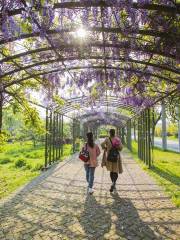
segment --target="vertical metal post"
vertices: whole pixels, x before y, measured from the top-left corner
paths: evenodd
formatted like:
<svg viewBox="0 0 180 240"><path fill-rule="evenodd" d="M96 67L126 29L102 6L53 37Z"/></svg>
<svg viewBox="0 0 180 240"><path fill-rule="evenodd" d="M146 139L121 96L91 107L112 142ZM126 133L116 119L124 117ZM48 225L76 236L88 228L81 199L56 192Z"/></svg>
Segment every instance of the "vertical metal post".
<svg viewBox="0 0 180 240"><path fill-rule="evenodd" d="M141 140L142 142L141 135L141 129L142 131L141 126L141 114L138 119L138 139L139 139L138 143L139 141L138 146L139 157L141 160Z"/></svg>
<svg viewBox="0 0 180 240"><path fill-rule="evenodd" d="M127 123L127 146L130 151L132 151L131 137L131 121L130 119Z"/></svg>
<svg viewBox="0 0 180 240"><path fill-rule="evenodd" d="M73 154L75 151L75 127L74 118L73 121L72 131L73 139Z"/></svg>
<svg viewBox="0 0 180 240"><path fill-rule="evenodd" d="M53 112L53 116L52 131L52 147L53 149L52 160L54 164L55 158L55 112Z"/></svg>
<svg viewBox="0 0 180 240"><path fill-rule="evenodd" d="M138 129L139 127L138 133L139 131L139 146L138 144L139 152L139 158L142 159L141 155L141 151L142 145L141 147L142 143L141 145L142 139L142 133L141 135L142 130L141 123L142 119L141 118L141 114L138 119L139 120Z"/></svg>
<svg viewBox="0 0 180 240"><path fill-rule="evenodd" d="M140 159L143 160L143 116L141 112L140 123Z"/></svg>
<svg viewBox="0 0 180 240"><path fill-rule="evenodd" d="M0 83L0 133L2 133L3 121L3 91L2 93L3 88L1 82Z"/></svg>
<svg viewBox="0 0 180 240"><path fill-rule="evenodd" d="M142 131L141 126L141 115L138 119L138 131L139 135L138 133L139 142L138 147L139 153L139 157L141 160L141 129Z"/></svg>
<svg viewBox="0 0 180 240"><path fill-rule="evenodd" d="M150 168L152 164L151 148L152 141L151 140L151 111L149 108L147 111L148 119L148 123L147 121L148 127L148 167Z"/></svg>
<svg viewBox="0 0 180 240"><path fill-rule="evenodd" d="M180 151L180 105L178 106L177 107L177 112L178 126L178 137L179 149L179 153Z"/></svg>
<svg viewBox="0 0 180 240"><path fill-rule="evenodd" d="M122 143L125 144L125 130L123 126L122 131Z"/></svg>
<svg viewBox="0 0 180 240"><path fill-rule="evenodd" d="M149 131L148 126L148 110L145 110L145 162L147 166L149 162L149 160L148 155L149 157L148 141L149 140L148 135L148 129Z"/></svg>
<svg viewBox="0 0 180 240"><path fill-rule="evenodd" d="M163 100L162 105L162 148L163 150L167 150L167 138L166 123L166 113L165 104Z"/></svg>
<svg viewBox="0 0 180 240"><path fill-rule="evenodd" d="M49 132L49 165L51 165L52 157L52 152L51 154L52 146L52 110L50 113L50 117Z"/></svg>
<svg viewBox="0 0 180 240"><path fill-rule="evenodd" d="M61 156L63 156L63 151L64 139L64 135L63 137L64 133L64 132L63 128L64 126L63 119L63 114L61 118L62 119L61 126L62 139L61 152Z"/></svg>
<svg viewBox="0 0 180 240"><path fill-rule="evenodd" d="M141 158L144 162L144 116L142 111L141 118L141 129L142 127L141 134Z"/></svg>
<svg viewBox="0 0 180 240"><path fill-rule="evenodd" d="M179 116L178 123L178 137L179 149L179 153L180 151L180 118ZM180 110L179 109L179 111L180 111ZM180 113L179 114L180 116Z"/></svg>
<svg viewBox="0 0 180 240"><path fill-rule="evenodd" d="M146 141L146 114L145 116L146 112L144 110L143 113L143 160L145 164L146 158L146 143L145 145Z"/></svg>
<svg viewBox="0 0 180 240"><path fill-rule="evenodd" d="M58 112L56 115L56 137L55 141L56 147L56 161L59 160L58 153L58 144L59 130L59 123Z"/></svg>
<svg viewBox="0 0 180 240"><path fill-rule="evenodd" d="M136 121L135 119L133 124L134 136L134 141L137 141L136 134Z"/></svg>
<svg viewBox="0 0 180 240"><path fill-rule="evenodd" d="M45 141L45 169L47 167L48 163L48 137L49 131L48 133L49 128L48 130L49 126L48 119L49 118L48 113L48 108L46 108L46 126Z"/></svg>
<svg viewBox="0 0 180 240"><path fill-rule="evenodd" d="M119 128L118 132L119 132L118 136L119 136L121 140L121 128Z"/></svg>
<svg viewBox="0 0 180 240"><path fill-rule="evenodd" d="M155 118L154 108L153 107L151 114L152 128L152 132L151 139L152 149L154 146L154 137L155 131L154 133L155 129L155 125L154 127L155 121L154 117Z"/></svg>
<svg viewBox="0 0 180 240"><path fill-rule="evenodd" d="M61 116L62 115L58 114L59 122L59 126L58 127L59 131L58 136L58 156L60 160L61 158Z"/></svg>

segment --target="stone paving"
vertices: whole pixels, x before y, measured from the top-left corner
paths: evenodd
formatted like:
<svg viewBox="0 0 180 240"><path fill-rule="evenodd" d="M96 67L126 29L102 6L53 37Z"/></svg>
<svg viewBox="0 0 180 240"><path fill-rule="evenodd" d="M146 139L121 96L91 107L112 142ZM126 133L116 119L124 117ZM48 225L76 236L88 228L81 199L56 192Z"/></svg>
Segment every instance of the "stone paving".
<svg viewBox="0 0 180 240"><path fill-rule="evenodd" d="M99 166L96 170L95 177L94 194L88 197L83 165L75 155L64 162L57 164L7 199L0 202L0 240L21 240L26 239L33 240L84 239L101 240L106 239L110 240L121 239L138 240L165 239L180 239L180 211L171 202L169 198L165 195L163 191L147 173L143 171L125 150L123 153L123 164L124 172L119 178L117 184L117 191L111 195L109 191L110 184L109 173L104 169Z"/></svg>

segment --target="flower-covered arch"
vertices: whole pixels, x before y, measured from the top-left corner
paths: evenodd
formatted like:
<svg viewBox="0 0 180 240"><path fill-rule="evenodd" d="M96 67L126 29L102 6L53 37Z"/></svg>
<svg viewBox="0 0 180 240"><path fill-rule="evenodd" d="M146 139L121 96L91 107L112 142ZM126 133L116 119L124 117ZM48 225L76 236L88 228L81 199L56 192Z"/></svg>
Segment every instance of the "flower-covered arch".
<svg viewBox="0 0 180 240"><path fill-rule="evenodd" d="M92 115L98 112L102 113L106 112L106 121L113 121L108 113L119 114L120 121L131 119L156 103L170 96L179 102L180 83L179 72L180 28L180 5L178 1L166 0L87 0L81 1L51 0L2 0L0 4L0 22L1 26L0 35L0 110L7 96L11 98L17 98L18 93L23 91L25 95L29 96L31 89L37 88L38 83L42 98L41 104L52 110L79 119L92 111Z"/></svg>

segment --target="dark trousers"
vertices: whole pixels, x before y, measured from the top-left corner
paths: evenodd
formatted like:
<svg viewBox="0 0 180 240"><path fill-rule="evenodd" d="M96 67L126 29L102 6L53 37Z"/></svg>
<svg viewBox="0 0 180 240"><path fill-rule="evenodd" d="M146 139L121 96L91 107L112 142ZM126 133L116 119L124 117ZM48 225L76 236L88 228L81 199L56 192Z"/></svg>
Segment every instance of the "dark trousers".
<svg viewBox="0 0 180 240"><path fill-rule="evenodd" d="M118 178L118 173L116 172L110 172L110 177L113 184L115 184Z"/></svg>

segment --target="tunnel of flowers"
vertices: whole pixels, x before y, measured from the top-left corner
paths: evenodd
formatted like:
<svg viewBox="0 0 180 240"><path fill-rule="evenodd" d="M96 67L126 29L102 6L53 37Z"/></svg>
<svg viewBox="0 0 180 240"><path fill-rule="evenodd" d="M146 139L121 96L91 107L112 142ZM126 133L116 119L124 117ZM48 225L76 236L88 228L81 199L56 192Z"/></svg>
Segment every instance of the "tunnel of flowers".
<svg viewBox="0 0 180 240"><path fill-rule="evenodd" d="M153 106L159 102L164 101L180 102L179 54L180 46L180 3L175 0L83 0L75 1L63 0L1 0L0 7L0 116L2 119L2 109L7 100L19 99L25 99L44 108L46 112L46 134L45 163L46 167L59 158L61 154L61 143L58 139L63 137L63 118L67 117L73 121L73 139L79 136L84 136L89 129L97 135L97 128L104 124L116 126L118 134L130 150L131 148L131 126L134 120L138 121L138 153L140 158L151 167L152 161L151 151L152 147L151 134L152 136L151 123Z"/></svg>

